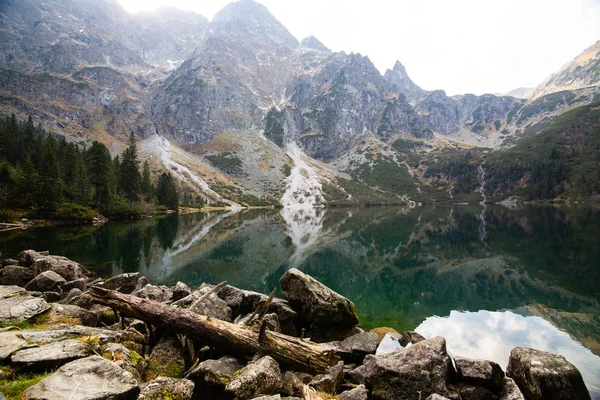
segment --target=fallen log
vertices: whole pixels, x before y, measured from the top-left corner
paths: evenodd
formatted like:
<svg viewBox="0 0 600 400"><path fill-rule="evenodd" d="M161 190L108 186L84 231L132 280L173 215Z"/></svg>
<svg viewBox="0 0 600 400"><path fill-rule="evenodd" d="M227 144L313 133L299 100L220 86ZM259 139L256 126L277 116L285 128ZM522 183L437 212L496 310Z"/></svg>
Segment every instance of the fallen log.
<svg viewBox="0 0 600 400"><path fill-rule="evenodd" d="M276 332L260 330L255 327L240 325L197 314L187 309L182 309L150 300L97 287L90 287L89 291L95 302L108 306L121 313L121 315L138 319L154 325L165 331L175 334L180 333L211 346L236 354L252 356L257 353L271 356L283 365L292 369L312 373L326 373L329 367L337 364L339 359L333 352L316 343Z"/></svg>

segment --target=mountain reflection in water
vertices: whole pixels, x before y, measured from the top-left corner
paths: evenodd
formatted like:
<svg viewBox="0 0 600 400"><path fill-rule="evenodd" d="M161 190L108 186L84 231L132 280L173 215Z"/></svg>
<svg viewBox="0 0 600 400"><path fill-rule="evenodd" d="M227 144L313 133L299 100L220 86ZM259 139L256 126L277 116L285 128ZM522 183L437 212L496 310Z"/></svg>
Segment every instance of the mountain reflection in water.
<svg viewBox="0 0 600 400"><path fill-rule="evenodd" d="M481 206L418 207L410 209L388 207L303 210L252 210L175 216L132 223L109 223L102 226L65 227L0 233L0 251L6 256L14 256L22 249L49 250L81 262L99 275L106 276L138 270L154 283L172 284L180 280L191 286L224 281L241 288L267 293L278 286L278 280L289 267L299 268L356 303L362 327L390 326L400 330L417 328L428 335L443 333L457 354L489 356L505 366L510 346L535 346L544 339L550 350L564 355L586 373L587 383L596 390L600 384L589 376L589 371L599 377L600 353L600 266L597 261L600 257L600 210L589 207L526 207L510 210L500 206L487 205L484 211ZM525 328L507 331L515 321ZM461 327L471 327L479 333L472 336Z"/></svg>

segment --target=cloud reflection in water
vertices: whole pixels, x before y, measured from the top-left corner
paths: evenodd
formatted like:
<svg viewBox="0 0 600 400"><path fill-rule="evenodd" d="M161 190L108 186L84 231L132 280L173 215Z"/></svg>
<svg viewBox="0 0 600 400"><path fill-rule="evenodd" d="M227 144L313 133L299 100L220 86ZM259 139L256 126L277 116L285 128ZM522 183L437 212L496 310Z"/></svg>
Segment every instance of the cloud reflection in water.
<svg viewBox="0 0 600 400"><path fill-rule="evenodd" d="M529 347L562 355L579 369L594 398L600 398L600 357L595 355L581 344L540 317L532 316L525 317L510 311L498 312L483 311L467 312L452 311L449 317L441 317L433 316L428 318L415 329L419 333L428 338L436 336L444 336L447 341L448 352L453 356L461 356L493 360L499 363L502 368L506 368L511 350L515 347Z"/></svg>

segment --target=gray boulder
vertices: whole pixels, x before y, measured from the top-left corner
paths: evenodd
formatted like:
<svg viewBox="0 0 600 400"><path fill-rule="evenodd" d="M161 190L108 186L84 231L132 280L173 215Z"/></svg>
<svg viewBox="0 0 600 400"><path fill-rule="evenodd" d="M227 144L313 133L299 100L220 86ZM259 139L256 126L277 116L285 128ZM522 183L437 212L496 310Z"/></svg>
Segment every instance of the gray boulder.
<svg viewBox="0 0 600 400"><path fill-rule="evenodd" d="M43 346L19 350L11 356L11 363L18 366L27 367L37 369L42 369L55 368L66 363L77 359L86 357L92 355L92 350L90 346L78 340L65 340L48 344Z"/></svg>
<svg viewBox="0 0 600 400"><path fill-rule="evenodd" d="M77 288L74 288L69 290L69 291L64 298L59 301L60 304L74 305L74 303L78 301L80 297L83 293L83 291Z"/></svg>
<svg viewBox="0 0 600 400"><path fill-rule="evenodd" d="M85 280L84 278L80 278L72 281L67 282L61 286L61 288L64 292L68 293L70 291L75 288L78 289L83 292L85 289Z"/></svg>
<svg viewBox="0 0 600 400"><path fill-rule="evenodd" d="M457 393L461 393L460 394L459 400L498 400L498 397L486 388L481 386L476 386L461 382L454 388ZM450 397L450 395L447 396Z"/></svg>
<svg viewBox="0 0 600 400"><path fill-rule="evenodd" d="M211 288L209 287L205 287L197 291L193 292L191 296L174 303L174 305L184 308L189 308L193 306L193 312L203 315L229 322L232 322L232 311L225 301L220 298L214 293L209 294L206 298L205 296L210 292ZM204 297L200 302L196 301L203 297Z"/></svg>
<svg viewBox="0 0 600 400"><path fill-rule="evenodd" d="M277 332L281 332L281 326L280 326L277 314L273 313L265 314L262 321L266 321L266 328L270 331ZM234 321L234 323L243 325L247 323L253 314L247 314L242 316L238 316ZM257 319L255 314L251 325L255 325L259 324L259 320Z"/></svg>
<svg viewBox="0 0 600 400"><path fill-rule="evenodd" d="M312 387L317 391L327 393L332 395L335 394L338 387L343 381L344 373L343 374L344 364L341 360L337 365L330 367L327 374L316 375L313 379L308 385Z"/></svg>
<svg viewBox="0 0 600 400"><path fill-rule="evenodd" d="M269 395L257 397L251 400L281 400L281 395L279 394L275 394L277 395Z"/></svg>
<svg viewBox="0 0 600 400"><path fill-rule="evenodd" d="M179 340L171 336L163 336L159 342L154 348L148 360L147 368L144 374L145 381L161 376L176 378L181 378L185 370L185 361L183 355L183 349Z"/></svg>
<svg viewBox="0 0 600 400"><path fill-rule="evenodd" d="M126 273L115 276L105 281L103 288L111 290L116 290L122 293L129 294L133 292L136 288L137 282L140 276L138 272L134 273Z"/></svg>
<svg viewBox="0 0 600 400"><path fill-rule="evenodd" d="M63 277L67 281L71 281L83 278L90 272L79 264L65 257L57 256L40 256L33 261L31 267L37 274L46 271L52 271Z"/></svg>
<svg viewBox="0 0 600 400"><path fill-rule="evenodd" d="M61 290L59 288L62 284L67 283L65 279L54 271L49 270L42 272L38 275L25 286L25 289L29 291L40 291L40 292Z"/></svg>
<svg viewBox="0 0 600 400"><path fill-rule="evenodd" d="M230 356L225 356L217 360L206 360L198 364L190 373L188 377L198 383L203 385L205 384L213 386L221 386L224 388L226 384L230 381L234 373L242 368L243 366L237 358Z"/></svg>
<svg viewBox="0 0 600 400"><path fill-rule="evenodd" d="M360 385L352 389L342 392L336 397L340 400L368 400L368 391L364 385Z"/></svg>
<svg viewBox="0 0 600 400"><path fill-rule="evenodd" d="M366 387L370 389L374 398L385 400L402 400L414 399L420 391L422 398L434 393L448 395L449 391L447 385L456 376L451 360L446 351L446 340L441 337L436 337L406 348L400 348L389 354L380 356L366 355L363 366L349 373L357 375L364 380Z"/></svg>
<svg viewBox="0 0 600 400"><path fill-rule="evenodd" d="M16 295L21 295L26 293L26 290L21 287L14 285L0 285L0 300L12 297Z"/></svg>
<svg viewBox="0 0 600 400"><path fill-rule="evenodd" d="M12 354L21 349L28 346L28 342L20 337L20 331L9 331L7 332L0 332L0 363L1 363L8 359Z"/></svg>
<svg viewBox="0 0 600 400"><path fill-rule="evenodd" d="M158 286L147 284L142 288L131 293L141 298L147 298L147 299L159 302L164 302L164 303L172 301L173 297L173 293L172 289L165 286Z"/></svg>
<svg viewBox="0 0 600 400"><path fill-rule="evenodd" d="M31 280L35 277L35 273L32 269L16 265L10 265L6 266L0 270L0 285L11 285L24 286Z"/></svg>
<svg viewBox="0 0 600 400"><path fill-rule="evenodd" d="M25 400L65 400L80 399L93 400L116 399L133 399L139 392L138 383L130 373L120 368L114 363L99 356L91 356L70 362L64 365L51 375L25 390L21 397Z"/></svg>
<svg viewBox="0 0 600 400"><path fill-rule="evenodd" d="M505 377L502 383L502 388L499 396L499 400L525 400L523 395L513 379Z"/></svg>
<svg viewBox="0 0 600 400"><path fill-rule="evenodd" d="M547 399L591 399L579 370L562 356L539 350L518 347L512 349L506 374L513 379L521 391L528 400Z"/></svg>
<svg viewBox="0 0 600 400"><path fill-rule="evenodd" d="M432 394L425 399L428 400L451 400L446 397L436 394Z"/></svg>
<svg viewBox="0 0 600 400"><path fill-rule="evenodd" d="M238 372L225 387L226 392L238 399L251 399L260 395L271 394L276 394L282 386L282 378L280 369L278 364L274 359L269 356L265 356L249 364Z"/></svg>
<svg viewBox="0 0 600 400"><path fill-rule="evenodd" d="M344 361L348 363L361 363L366 355L375 353L379 344L379 338L376 332L362 332L344 339L336 349L336 354Z"/></svg>
<svg viewBox="0 0 600 400"><path fill-rule="evenodd" d="M297 396L302 397L302 393L303 385L311 382L313 378L311 375L303 373L287 371L283 374L282 381L282 386L280 390L280 394L291 396Z"/></svg>
<svg viewBox="0 0 600 400"><path fill-rule="evenodd" d="M97 326L98 322L98 317L94 313L90 311L74 305L53 304L52 307L51 314L61 315L66 317L78 319L83 325L90 326Z"/></svg>
<svg viewBox="0 0 600 400"><path fill-rule="evenodd" d="M138 382L142 381L142 374L145 370L146 364L145 360L135 351L127 348L121 344L117 343L108 343L103 349L103 357L115 362L116 365L131 373Z"/></svg>
<svg viewBox="0 0 600 400"><path fill-rule="evenodd" d="M335 325L336 327L349 326L353 326L358 324L358 319L354 304L349 300L335 292L308 275L292 267L281 278L279 282L285 297L290 303L295 310L299 311L300 315L311 324L323 326Z"/></svg>
<svg viewBox="0 0 600 400"><path fill-rule="evenodd" d="M416 344L425 340L426 340L423 336L416 332L412 331L403 331L399 340L399 342L402 347L406 347L409 343L412 344Z"/></svg>
<svg viewBox="0 0 600 400"><path fill-rule="evenodd" d="M192 292L188 285L182 282L178 281L174 287L173 288L173 301L177 301L190 295Z"/></svg>
<svg viewBox="0 0 600 400"><path fill-rule="evenodd" d="M4 323L24 321L49 309L50 305L42 298L32 296L28 294L22 294L0 299L0 323Z"/></svg>
<svg viewBox="0 0 600 400"><path fill-rule="evenodd" d="M474 385L484 387L494 392L501 391L504 375L502 369L498 364L492 361L483 360L460 357L454 357L455 364L459 380Z"/></svg>
<svg viewBox="0 0 600 400"><path fill-rule="evenodd" d="M138 397L138 400L162 400L167 399L188 400L192 399L195 386L191 380L185 379L180 379L164 377L159 377L143 387Z"/></svg>
<svg viewBox="0 0 600 400"><path fill-rule="evenodd" d="M61 299L61 294L57 292L53 291L46 291L42 293L42 297L49 303L56 303L60 301Z"/></svg>

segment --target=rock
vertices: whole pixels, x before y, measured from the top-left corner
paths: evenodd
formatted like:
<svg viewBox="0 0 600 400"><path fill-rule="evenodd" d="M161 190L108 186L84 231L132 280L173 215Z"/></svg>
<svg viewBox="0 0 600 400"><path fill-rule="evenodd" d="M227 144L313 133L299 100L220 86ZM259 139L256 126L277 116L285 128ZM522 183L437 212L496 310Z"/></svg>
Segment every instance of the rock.
<svg viewBox="0 0 600 400"><path fill-rule="evenodd" d="M338 386L342 383L344 374L343 375L343 370L344 364L341 360L337 365L330 367L327 374L316 375L313 379L308 385L312 387L317 391L327 393L332 395L336 393Z"/></svg>
<svg viewBox="0 0 600 400"><path fill-rule="evenodd" d="M62 284L67 283L65 279L54 271L49 270L43 272L38 275L25 286L25 289L29 291L38 291L42 292L49 291L54 291L59 288Z"/></svg>
<svg viewBox="0 0 600 400"><path fill-rule="evenodd" d="M348 363L361 363L367 354L374 354L376 351L379 343L379 339L377 334L373 332L363 332L344 339L336 349L336 354L344 361Z"/></svg>
<svg viewBox="0 0 600 400"><path fill-rule="evenodd" d="M0 332L0 363L2 363L6 360L15 352L27 346L28 346L28 342L20 337L20 331L10 331L8 332Z"/></svg>
<svg viewBox="0 0 600 400"><path fill-rule="evenodd" d="M19 265L19 262L20 261L8 258L6 259L0 260L0 264L3 266L10 266Z"/></svg>
<svg viewBox="0 0 600 400"><path fill-rule="evenodd" d="M144 375L145 380L153 379L160 375L161 376L176 378L181 378L185 370L185 361L183 355L183 349L179 340L171 336L163 336L159 342L154 348L148 360L148 365Z"/></svg>
<svg viewBox="0 0 600 400"><path fill-rule="evenodd" d="M85 280L84 278L80 278L72 281L67 282L61 286L61 289L65 292L70 292L73 288L79 289L82 293L85 289Z"/></svg>
<svg viewBox="0 0 600 400"><path fill-rule="evenodd" d="M11 297L0 299L0 323L17 322L26 320L49 309L50 305L42 298L32 296L28 294L24 294Z"/></svg>
<svg viewBox="0 0 600 400"><path fill-rule="evenodd" d="M48 271L54 272L63 277L67 281L71 281L83 278L90 273L83 266L67 258L59 256L40 256L34 260L31 268L37 273Z"/></svg>
<svg viewBox="0 0 600 400"><path fill-rule="evenodd" d="M20 252L18 256L20 264L25 267L27 268L31 267L36 259L41 257L44 255L42 255L37 252L33 250L25 250L21 252Z"/></svg>
<svg viewBox="0 0 600 400"><path fill-rule="evenodd" d="M282 382L282 386L280 392L285 395L294 396L302 396L302 386L312 381L313 376L308 376L306 379L307 382L304 382L301 377L297 373L290 371L286 371L283 375Z"/></svg>
<svg viewBox="0 0 600 400"><path fill-rule="evenodd" d="M25 294L26 290L21 287L14 285L10 285L6 286L0 285L0 300L4 299L18 295Z"/></svg>
<svg viewBox="0 0 600 400"><path fill-rule="evenodd" d="M55 368L66 363L77 359L86 357L92 355L92 350L90 346L78 340L66 340L49 344L42 346L20 350L11 356L11 363L23 367L27 367L35 369L42 369Z"/></svg>
<svg viewBox="0 0 600 400"><path fill-rule="evenodd" d="M504 373L499 365L492 361L473 359L461 357L455 357L454 360L459 380L473 385L485 387L493 392L497 392L501 389L504 376Z"/></svg>
<svg viewBox="0 0 600 400"><path fill-rule="evenodd" d="M93 313L97 318L99 323L104 325L109 326L118 322L119 322L119 319L115 313L110 307L98 304L94 304L90 307L89 311ZM82 299L86 297L88 295L83 295ZM80 302L77 303L80 304Z"/></svg>
<svg viewBox="0 0 600 400"><path fill-rule="evenodd" d="M268 331L281 332L281 328L279 322L277 314L273 313L263 315L266 322L267 326ZM235 319L234 323L244 325L242 324L246 324L252 315L253 314L246 314ZM253 321L253 325L259 324L256 318Z"/></svg>
<svg viewBox="0 0 600 400"><path fill-rule="evenodd" d="M336 341L340 342L350 337L365 332L357 326L349 327L336 327L332 326L328 327L320 326L313 326L308 329L304 332L304 337L309 337L313 341L319 343Z"/></svg>
<svg viewBox="0 0 600 400"><path fill-rule="evenodd" d="M50 330L26 330L19 332L20 337L30 343L41 344L45 344L69 339L79 337L87 338L91 336L101 344L105 344L111 342L126 342L130 341L137 342L143 342L144 336L127 331L115 331L106 329L102 329L82 326L63 325Z"/></svg>
<svg viewBox="0 0 600 400"><path fill-rule="evenodd" d="M387 327L380 327L369 330L369 332L373 332L377 334L380 341L383 340L383 339L386 334L390 334L395 337L397 335L398 339L401 335L401 334L393 328Z"/></svg>
<svg viewBox="0 0 600 400"><path fill-rule="evenodd" d="M230 356L225 356L217 360L206 360L198 364L190 373L188 377L198 383L216 386L221 386L224 388L230 380L235 372L241 369L243 366L237 358Z"/></svg>
<svg viewBox="0 0 600 400"><path fill-rule="evenodd" d="M47 292L43 292L42 297L49 303L55 303L60 301L61 299L61 294L57 292L51 291L45 291Z"/></svg>
<svg viewBox="0 0 600 400"><path fill-rule="evenodd" d="M129 372L125 371L110 361L98 356L91 356L70 362L64 365L51 375L25 390L22 396L23 400L69 400L76 399L97 400L113 398L124 399L135 398L139 391L138 383Z"/></svg>
<svg viewBox="0 0 600 400"><path fill-rule="evenodd" d="M0 270L0 285L11 285L24 286L31 280L35 277L35 273L32 269L16 265L10 265L6 266Z"/></svg>
<svg viewBox="0 0 600 400"><path fill-rule="evenodd" d="M138 382L142 382L142 374L146 367L146 363L143 357L140 356L136 351L127 348L121 344L117 343L109 343L103 348L102 353L103 357L112 361L118 366L131 373Z"/></svg>
<svg viewBox="0 0 600 400"><path fill-rule="evenodd" d="M562 356L543 351L516 347L511 352L506 374L513 379L527 400L548 399L591 399L579 370Z"/></svg>
<svg viewBox="0 0 600 400"><path fill-rule="evenodd" d="M194 305L193 311L201 315L205 315L214 318L229 322L232 322L232 311L225 301L219 298L216 294L212 293L196 304L197 300L206 295L212 288L206 287L194 292L191 296L174 303L174 305L183 308L188 308Z"/></svg>
<svg viewBox="0 0 600 400"><path fill-rule="evenodd" d="M276 395L268 396L269 395L265 396L256 397L253 399L251 400L281 400L281 395L279 394Z"/></svg>
<svg viewBox="0 0 600 400"><path fill-rule="evenodd" d="M279 281L284 295L294 309L298 310L301 316L312 324L323 326L335 325L336 327L347 326L353 326L358 324L358 319L354 304L350 301L327 287L308 275L294 268L292 268L285 273Z"/></svg>
<svg viewBox="0 0 600 400"><path fill-rule="evenodd" d="M174 287L173 288L173 301L177 301L190 295L192 292L188 285L182 282L178 281Z"/></svg>
<svg viewBox="0 0 600 400"><path fill-rule="evenodd" d="M409 343L412 344L416 344L426 340L423 336L416 332L412 331L404 331L401 333L401 337L399 340L400 344L402 347L406 347Z"/></svg>
<svg viewBox="0 0 600 400"><path fill-rule="evenodd" d="M451 400L446 397L442 396L438 394L432 394L425 399L428 400Z"/></svg>
<svg viewBox="0 0 600 400"><path fill-rule="evenodd" d="M158 377L153 381L146 385L141 391L138 397L138 400L162 400L166 399L191 400L194 392L194 383L188 379L180 379L165 377Z"/></svg>
<svg viewBox="0 0 600 400"><path fill-rule="evenodd" d="M282 378L280 369L278 364L274 359L269 356L264 356L241 369L231 380L226 386L226 392L239 399L251 399L259 395L270 394L274 394L278 392L282 384Z"/></svg>
<svg viewBox="0 0 600 400"><path fill-rule="evenodd" d="M81 289L76 288L74 288L70 290L69 291L65 297L61 300L58 302L61 304L75 305L74 303L76 302L83 293Z"/></svg>
<svg viewBox="0 0 600 400"><path fill-rule="evenodd" d="M170 302L173 297L173 293L171 289L165 286L156 286L148 284L142 288L131 293L141 298L146 298L150 300L161 302Z"/></svg>
<svg viewBox="0 0 600 400"><path fill-rule="evenodd" d="M64 316L71 318L78 319L80 324L93 327L98 325L98 317L92 312L77 306L73 305L53 304L51 312L51 319L53 314Z"/></svg>
<svg viewBox="0 0 600 400"><path fill-rule="evenodd" d="M340 400L368 400L368 391L364 385L360 385L356 387L356 388L342 392L336 397Z"/></svg>
<svg viewBox="0 0 600 400"><path fill-rule="evenodd" d="M502 388L499 396L499 400L525 400L523 395L513 379L505 377L502 383Z"/></svg>
<svg viewBox="0 0 600 400"><path fill-rule="evenodd" d="M379 344L375 353L375 355L381 355L388 354L394 351L401 346L398 340L400 338L400 334L394 334L386 333L385 335Z"/></svg>
<svg viewBox="0 0 600 400"><path fill-rule="evenodd" d="M366 355L363 366L350 372L349 375L355 374L364 379L367 388L371 389L372 396L377 399L388 400L394 400L413 399L420 390L423 397L436 393L448 395L447 384L456 376L451 360L446 351L446 340L441 337L436 337L406 348L400 348L389 354L381 356Z"/></svg>
<svg viewBox="0 0 600 400"><path fill-rule="evenodd" d="M476 386L464 383L460 383L456 389L459 394L460 392L460 400L496 400L499 398L487 389L480 386Z"/></svg>
<svg viewBox="0 0 600 400"><path fill-rule="evenodd" d="M129 294L133 292L136 288L137 282L140 276L139 271L134 273L126 273L115 276L105 281L103 288L111 290L116 290L122 293Z"/></svg>

